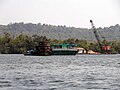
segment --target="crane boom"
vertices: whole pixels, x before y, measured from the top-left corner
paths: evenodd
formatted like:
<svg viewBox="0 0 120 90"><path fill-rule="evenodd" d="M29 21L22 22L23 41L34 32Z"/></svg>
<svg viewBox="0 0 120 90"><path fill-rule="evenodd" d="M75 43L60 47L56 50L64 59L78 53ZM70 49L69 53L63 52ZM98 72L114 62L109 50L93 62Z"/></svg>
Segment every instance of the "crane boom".
<svg viewBox="0 0 120 90"><path fill-rule="evenodd" d="M91 26L92 24L92 29L94 33L95 37L96 38L100 48L101 50L102 46L102 45L97 31L94 25L92 20L90 20Z"/></svg>
<svg viewBox="0 0 120 90"><path fill-rule="evenodd" d="M94 33L95 36L100 48L100 52L104 54L110 54L111 52L111 46L107 45L105 45L101 44L101 41L98 33L97 30L94 25L92 20L90 20L91 26L92 24L92 29Z"/></svg>

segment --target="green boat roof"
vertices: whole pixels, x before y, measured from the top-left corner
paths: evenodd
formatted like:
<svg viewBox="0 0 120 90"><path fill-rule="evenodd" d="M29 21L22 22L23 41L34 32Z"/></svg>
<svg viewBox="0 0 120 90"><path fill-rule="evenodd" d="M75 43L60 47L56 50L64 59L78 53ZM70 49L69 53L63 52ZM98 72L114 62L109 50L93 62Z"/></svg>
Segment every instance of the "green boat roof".
<svg viewBox="0 0 120 90"><path fill-rule="evenodd" d="M54 44L51 46L77 46L77 44Z"/></svg>

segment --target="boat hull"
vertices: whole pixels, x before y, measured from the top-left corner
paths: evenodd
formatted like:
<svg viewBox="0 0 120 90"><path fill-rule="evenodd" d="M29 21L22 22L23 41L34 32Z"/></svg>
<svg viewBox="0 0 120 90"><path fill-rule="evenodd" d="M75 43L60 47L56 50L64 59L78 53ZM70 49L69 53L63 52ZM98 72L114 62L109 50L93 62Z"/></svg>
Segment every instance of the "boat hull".
<svg viewBox="0 0 120 90"><path fill-rule="evenodd" d="M50 55L75 55L79 52L74 50L73 51L65 50L64 50L56 50L51 52L53 53Z"/></svg>
<svg viewBox="0 0 120 90"><path fill-rule="evenodd" d="M52 55L48 52L41 52L37 53L24 53L25 56L48 56Z"/></svg>

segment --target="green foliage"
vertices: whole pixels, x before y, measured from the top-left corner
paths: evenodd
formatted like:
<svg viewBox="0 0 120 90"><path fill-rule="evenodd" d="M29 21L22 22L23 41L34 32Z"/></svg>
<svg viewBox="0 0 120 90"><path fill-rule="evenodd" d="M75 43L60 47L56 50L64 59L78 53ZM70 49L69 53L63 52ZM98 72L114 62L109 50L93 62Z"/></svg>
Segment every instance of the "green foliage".
<svg viewBox="0 0 120 90"><path fill-rule="evenodd" d="M83 48L87 51L89 50L98 51L98 52L100 51L99 44L95 42L89 42L85 40L81 40L73 38L71 38L63 40L53 39L49 39L45 36L43 36L33 35L32 37L30 36L24 35L22 34L16 37L13 37L12 35L8 33L4 33L4 35L2 36L0 36L0 53L5 54L18 54L23 53L28 50L36 48L34 47L37 46L40 41L48 41L50 45L51 43L51 45L54 44L61 44L65 43L70 44L77 44L78 47L82 47ZM113 41L109 42L105 40L102 43L101 41L102 45L108 45L112 47L112 53L120 53L120 42L116 41Z"/></svg>
<svg viewBox="0 0 120 90"><path fill-rule="evenodd" d="M37 23L39 24L25 23L21 22L19 23L13 23L6 25L0 25L0 35L2 35L5 33L3 32L8 32L15 36L17 36L21 34L25 35L29 35L33 36L31 35L47 36L48 38L52 38L60 40L64 40L70 38L80 39L89 41L94 42L96 40L92 29L82 28L69 27L63 26L57 25L59 26L51 25L43 24ZM114 40L120 40L120 27L117 23L117 25L109 27L101 28L99 28L97 29L99 34L100 38L103 37L104 37L109 40L111 41Z"/></svg>
<svg viewBox="0 0 120 90"><path fill-rule="evenodd" d="M113 53L120 53L120 42L114 41L112 41L111 44L112 49Z"/></svg>

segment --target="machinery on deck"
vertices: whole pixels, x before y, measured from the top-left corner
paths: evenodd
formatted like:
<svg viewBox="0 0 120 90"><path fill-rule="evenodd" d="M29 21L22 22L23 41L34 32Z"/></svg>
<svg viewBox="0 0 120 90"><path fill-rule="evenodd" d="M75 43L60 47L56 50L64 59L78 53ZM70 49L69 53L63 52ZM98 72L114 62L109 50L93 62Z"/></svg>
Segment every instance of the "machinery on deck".
<svg viewBox="0 0 120 90"><path fill-rule="evenodd" d="M111 54L111 46L107 45L103 45L101 42L99 35L96 28L95 27L92 20L90 20L91 26L92 24L92 29L94 33L96 39L99 45L101 55L102 54Z"/></svg>

